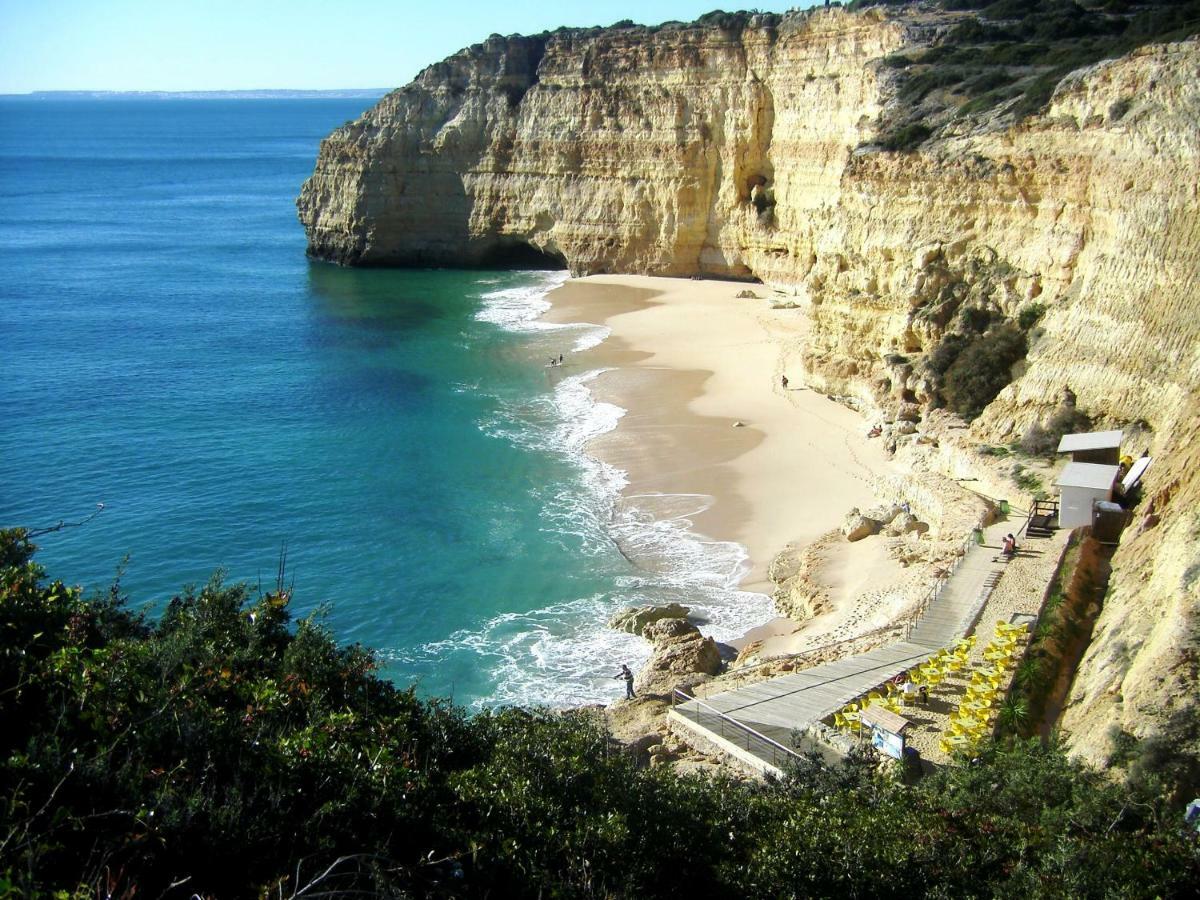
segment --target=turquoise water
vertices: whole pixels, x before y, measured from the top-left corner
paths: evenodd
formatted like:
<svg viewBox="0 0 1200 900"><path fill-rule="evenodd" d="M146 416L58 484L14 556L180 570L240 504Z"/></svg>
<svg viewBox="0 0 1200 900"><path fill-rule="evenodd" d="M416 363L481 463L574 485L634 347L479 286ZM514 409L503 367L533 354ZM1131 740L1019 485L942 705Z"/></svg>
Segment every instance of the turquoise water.
<svg viewBox="0 0 1200 900"><path fill-rule="evenodd" d="M394 680L468 704L588 702L616 697L615 664L648 656L641 640L607 631L603 621L624 604L681 599L697 607L720 640L765 616L762 601L735 591L743 566L740 548L700 541L687 531L686 516L661 521L616 498L623 477L584 453L586 438L613 427L622 411L593 401L586 385L595 372L543 367L549 355L589 346L604 337L596 327L551 328L536 321L544 296L566 273L348 270L307 261L293 203L323 134L361 111L364 101L107 101L81 102L0 101L0 414L0 524L34 527L85 518L100 501L105 511L87 525L41 537L41 560L53 574L90 588L105 588L128 553L123 585L135 600L160 604L187 583L203 583L218 566L232 579L272 584L283 545L299 614L327 605L327 623L339 639L375 646Z"/></svg>

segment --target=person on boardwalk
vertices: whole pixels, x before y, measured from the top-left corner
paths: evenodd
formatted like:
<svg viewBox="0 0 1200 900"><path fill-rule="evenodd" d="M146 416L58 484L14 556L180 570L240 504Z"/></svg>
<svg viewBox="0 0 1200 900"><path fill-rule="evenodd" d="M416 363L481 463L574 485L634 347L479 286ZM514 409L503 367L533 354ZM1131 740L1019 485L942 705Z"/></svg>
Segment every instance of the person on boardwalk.
<svg viewBox="0 0 1200 900"><path fill-rule="evenodd" d="M632 672L626 664L622 664L620 672L614 676L614 679L624 679L626 688L626 699L633 699L635 695L633 684L634 682L634 676Z"/></svg>

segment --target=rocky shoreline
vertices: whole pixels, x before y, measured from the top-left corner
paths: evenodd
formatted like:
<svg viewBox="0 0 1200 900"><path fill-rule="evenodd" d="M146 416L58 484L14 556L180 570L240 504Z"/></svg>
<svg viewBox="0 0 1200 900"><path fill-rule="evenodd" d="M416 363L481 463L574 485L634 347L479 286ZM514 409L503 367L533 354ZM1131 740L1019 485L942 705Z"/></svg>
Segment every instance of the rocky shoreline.
<svg viewBox="0 0 1200 900"><path fill-rule="evenodd" d="M934 416L896 450L909 473L891 487L911 498L879 505L865 512L848 510L843 527L811 545L783 550L770 565L775 601L781 614L790 613L797 632L813 626L826 611L820 604L829 595L820 575L829 547L871 540L894 541L908 553L920 552L904 585L907 602L899 614L879 624L858 620L859 628L818 629L794 650L773 654L759 642L746 643L734 657L726 653L687 618L689 611L684 605L629 607L609 621L609 626L641 636L653 645L650 660L636 676L637 697L608 704L602 712L612 737L648 765L673 765L682 771L742 771L727 758L698 749L670 729L667 717L675 690L701 698L729 689L869 650L896 641L917 612L916 600L950 565L977 524L991 522L1002 498L1015 508L1026 508L1032 501L1011 478L1011 470L994 457L979 452L982 446L961 430L950 416ZM984 617L986 625L1017 602L1008 589L1000 594L1000 606ZM932 496L942 497L930 522L923 521L919 512ZM949 459L956 471L975 473L952 480L940 471ZM1046 562L1038 562L1029 578L1046 578Z"/></svg>

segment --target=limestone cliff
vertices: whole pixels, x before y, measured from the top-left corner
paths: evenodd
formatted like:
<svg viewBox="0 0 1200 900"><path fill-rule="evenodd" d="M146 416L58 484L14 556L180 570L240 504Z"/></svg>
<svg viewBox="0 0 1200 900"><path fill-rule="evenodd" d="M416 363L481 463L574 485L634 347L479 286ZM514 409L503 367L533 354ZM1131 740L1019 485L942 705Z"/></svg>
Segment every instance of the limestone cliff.
<svg viewBox="0 0 1200 900"><path fill-rule="evenodd" d="M1067 76L1044 111L1032 118L943 116L932 139L915 152L884 152L878 145L882 121L897 102L896 73L884 60L925 46L958 19L875 9L856 14L836 9L706 24L562 31L535 37L493 37L434 66L322 142L318 164L297 202L313 256L347 264L479 264L537 253L579 273L632 272L758 279L793 296L814 322L806 357L813 385L883 409L942 402L927 362L966 310L997 322L1044 310L1010 382L970 426L976 441L1008 441L1055 408L1066 384L1100 425L1126 428L1131 449L1156 456L1146 487L1154 510L1116 553L1112 588L1062 721L1076 751L1102 761L1111 724L1143 736L1164 729L1200 759L1195 700L1200 632L1200 308L1200 44L1195 39L1147 47Z"/></svg>
<svg viewBox="0 0 1200 900"><path fill-rule="evenodd" d="M313 255L349 264L478 263L522 245L565 262L574 272L635 271L659 274L796 275L789 233L815 209L832 205L850 149L871 135L880 95L874 67L864 64L902 45L904 28L876 13L855 16L836 13L807 16L755 16L743 27L688 26L559 32L535 37L494 37L423 71L413 84L391 94L361 119L338 130L322 143L319 161L298 202ZM783 219L773 225L765 213L772 197Z"/></svg>

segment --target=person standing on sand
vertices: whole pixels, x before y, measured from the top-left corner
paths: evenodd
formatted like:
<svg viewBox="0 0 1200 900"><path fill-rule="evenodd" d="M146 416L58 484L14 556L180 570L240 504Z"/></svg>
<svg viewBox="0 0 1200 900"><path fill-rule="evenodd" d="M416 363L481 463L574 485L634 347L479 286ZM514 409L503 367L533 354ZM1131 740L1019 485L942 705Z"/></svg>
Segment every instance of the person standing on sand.
<svg viewBox="0 0 1200 900"><path fill-rule="evenodd" d="M783 389L787 391L789 382L786 374L781 376L781 384Z"/></svg>
<svg viewBox="0 0 1200 900"><path fill-rule="evenodd" d="M635 696L633 685L634 681L634 676L632 672L626 664L621 664L621 671L612 678L616 679L624 679L626 688L626 699L633 699Z"/></svg>

